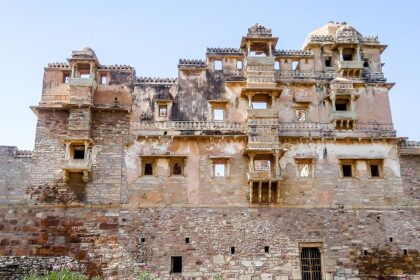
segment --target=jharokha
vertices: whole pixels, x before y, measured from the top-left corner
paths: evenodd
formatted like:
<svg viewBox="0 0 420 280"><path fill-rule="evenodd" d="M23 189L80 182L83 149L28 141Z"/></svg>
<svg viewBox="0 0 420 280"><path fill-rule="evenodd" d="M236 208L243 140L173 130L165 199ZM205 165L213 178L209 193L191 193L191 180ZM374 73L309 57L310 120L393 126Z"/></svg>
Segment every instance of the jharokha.
<svg viewBox="0 0 420 280"><path fill-rule="evenodd" d="M307 35L302 50L280 50L271 30L259 24L250 27L237 48L208 48L204 59L179 59L177 78L137 77L134 67L123 65L103 65L90 47L74 51L65 63L50 63L45 69L40 103L31 108L38 118L34 151L29 152L8 146L0 146L0 279L16 279L29 271L67 266L91 276L98 275L105 279L131 279L136 272L147 271L156 274L160 279L305 280L383 279L419 279L420 269L419 253L420 143L396 136L389 103L389 92L394 84L387 81L382 71L381 53L387 48L377 38L364 36L348 24L331 22Z"/></svg>

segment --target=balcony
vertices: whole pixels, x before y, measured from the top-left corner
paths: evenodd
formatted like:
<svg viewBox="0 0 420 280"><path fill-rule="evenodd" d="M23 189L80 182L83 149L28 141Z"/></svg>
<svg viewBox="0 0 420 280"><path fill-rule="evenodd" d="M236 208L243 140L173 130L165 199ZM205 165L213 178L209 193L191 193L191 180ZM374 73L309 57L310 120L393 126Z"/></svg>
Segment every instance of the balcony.
<svg viewBox="0 0 420 280"><path fill-rule="evenodd" d="M346 70L350 70L361 69L363 68L363 61L357 60L353 60L355 61L338 61L337 65L338 67L338 71Z"/></svg>
<svg viewBox="0 0 420 280"><path fill-rule="evenodd" d="M248 181L267 181L276 179L280 179L272 175L272 172L268 170L263 170L265 171L249 171L247 174Z"/></svg>
<svg viewBox="0 0 420 280"><path fill-rule="evenodd" d="M88 78L69 78L69 84L72 86L85 86L94 87L96 86L96 82L93 76Z"/></svg>
<svg viewBox="0 0 420 280"><path fill-rule="evenodd" d="M248 67L254 65L271 65L272 67L271 71L272 70L274 70L274 64L275 58L273 57L254 57L248 56L246 60L246 66Z"/></svg>
<svg viewBox="0 0 420 280"><path fill-rule="evenodd" d="M339 120L356 120L357 118L357 113L353 111L333 111L330 115L330 121Z"/></svg>
<svg viewBox="0 0 420 280"><path fill-rule="evenodd" d="M88 171L88 173L91 169L92 162L89 157L88 159L67 159L63 160L62 165L62 169L71 172L79 172Z"/></svg>
<svg viewBox="0 0 420 280"><path fill-rule="evenodd" d="M278 117L279 110L271 108L272 109L248 109L247 112L247 118L268 118L277 119Z"/></svg>

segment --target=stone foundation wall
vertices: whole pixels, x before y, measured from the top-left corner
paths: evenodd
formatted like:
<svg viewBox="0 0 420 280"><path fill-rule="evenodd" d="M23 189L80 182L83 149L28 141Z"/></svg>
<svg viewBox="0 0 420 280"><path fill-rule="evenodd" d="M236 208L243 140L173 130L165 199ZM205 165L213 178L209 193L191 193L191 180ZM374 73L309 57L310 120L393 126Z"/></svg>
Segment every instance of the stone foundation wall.
<svg viewBox="0 0 420 280"><path fill-rule="evenodd" d="M30 257L4 256L0 258L0 279L5 280L16 280L23 276L28 274L32 271L39 272L57 270L62 268L66 268L72 271L76 271L84 274L84 268L75 259L68 257Z"/></svg>
<svg viewBox="0 0 420 280"><path fill-rule="evenodd" d="M299 249L306 242L320 243L324 273L330 278L337 275L367 279L367 275L386 275L419 274L419 231L417 210L344 209L264 208L140 208L127 206L123 207L69 207L50 207L6 208L0 209L0 256L34 256L45 257L70 256L85 266L89 275L102 275L108 279L129 279L134 271L146 270L159 273L165 279L181 279L208 279L217 273L224 279L301 279ZM170 275L171 256L183 256L183 275ZM269 253L265 253L264 246L269 246ZM230 247L235 247L235 254L231 254ZM186 238L190 238L190 243L186 243Z"/></svg>

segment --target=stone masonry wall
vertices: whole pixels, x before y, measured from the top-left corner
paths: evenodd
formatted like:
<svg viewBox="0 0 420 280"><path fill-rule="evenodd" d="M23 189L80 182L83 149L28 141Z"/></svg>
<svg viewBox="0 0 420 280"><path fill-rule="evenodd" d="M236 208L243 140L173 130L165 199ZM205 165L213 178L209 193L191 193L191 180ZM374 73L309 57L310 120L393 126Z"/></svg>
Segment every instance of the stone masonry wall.
<svg viewBox="0 0 420 280"><path fill-rule="evenodd" d="M69 256L76 259L85 266L89 275L102 275L107 279L129 279L134 271L146 270L159 273L163 279L200 279L208 279L217 273L224 279L300 279L300 269L299 246L307 242L317 242L321 245L323 268L329 280L335 275L343 275L348 278L357 277L368 280L369 276L388 275L419 274L419 240L418 213L414 210L392 210L324 208L307 209L299 208L190 208L84 207L65 208L54 207L0 208L0 255L55 257L53 256ZM183 256L183 275L170 274L171 256ZM269 253L264 252L264 246L269 246ZM235 254L230 253L230 247L235 247ZM190 238L190 243L186 243L186 238Z"/></svg>
<svg viewBox="0 0 420 280"><path fill-rule="evenodd" d="M403 180L404 197L407 201L408 204L415 205L419 205L420 199L420 155L414 155L412 156L400 156L401 171Z"/></svg>

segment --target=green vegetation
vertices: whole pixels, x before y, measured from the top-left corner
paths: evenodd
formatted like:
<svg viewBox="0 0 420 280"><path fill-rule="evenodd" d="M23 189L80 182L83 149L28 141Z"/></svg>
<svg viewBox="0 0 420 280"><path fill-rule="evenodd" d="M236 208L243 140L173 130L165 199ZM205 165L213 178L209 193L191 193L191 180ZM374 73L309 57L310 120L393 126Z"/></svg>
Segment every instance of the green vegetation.
<svg viewBox="0 0 420 280"><path fill-rule="evenodd" d="M41 273L37 273L33 272L20 278L22 280L88 280L89 278L77 272L73 272L67 269L61 269L63 270L56 271L52 271ZM97 276L92 279L95 280L100 280L101 278Z"/></svg>
<svg viewBox="0 0 420 280"><path fill-rule="evenodd" d="M156 275L153 274L148 272L142 271L144 272L140 272L136 273L135 278L135 280L155 280L157 279Z"/></svg>

